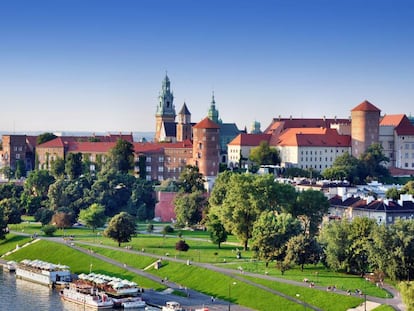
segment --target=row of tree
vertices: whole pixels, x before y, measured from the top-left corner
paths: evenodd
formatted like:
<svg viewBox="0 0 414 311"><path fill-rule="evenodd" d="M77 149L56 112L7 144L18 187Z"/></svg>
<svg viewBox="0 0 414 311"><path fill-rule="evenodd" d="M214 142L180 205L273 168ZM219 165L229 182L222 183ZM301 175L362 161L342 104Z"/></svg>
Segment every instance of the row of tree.
<svg viewBox="0 0 414 311"><path fill-rule="evenodd" d="M4 215L1 227L6 228L10 224L21 222L21 215L34 215L36 220L46 224L52 223L61 228L69 227L80 219L93 228L100 226L108 218L123 212L127 212L138 220L148 220L154 218L155 198L152 183L143 179L135 177L132 173L134 166L133 147L130 142L119 140L111 152L99 172L91 173L88 166L82 158L81 154L68 154L67 159L56 159L51 163L52 171L37 170L30 173L22 186L16 183L9 183L0 185L0 212Z"/></svg>

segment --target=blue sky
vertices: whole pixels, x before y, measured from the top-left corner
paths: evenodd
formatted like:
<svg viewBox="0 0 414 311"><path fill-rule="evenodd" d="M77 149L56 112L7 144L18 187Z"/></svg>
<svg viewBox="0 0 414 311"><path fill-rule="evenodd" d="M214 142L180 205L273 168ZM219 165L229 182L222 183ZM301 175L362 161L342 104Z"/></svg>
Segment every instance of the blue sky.
<svg viewBox="0 0 414 311"><path fill-rule="evenodd" d="M168 1L154 0L50 0L0 1L0 104L1 110L0 131L86 131L107 132L154 131L155 123L154 116L162 80L167 72L170 78L177 112L185 101L192 115L192 121L197 122L206 117L213 90L217 107L224 122L235 122L240 129L250 126L253 121L260 121L263 130L274 117L349 117L351 109L366 99L381 109L383 114L414 113L414 3L401 0L293 0L253 1L211 0L207 1L185 0Z"/></svg>

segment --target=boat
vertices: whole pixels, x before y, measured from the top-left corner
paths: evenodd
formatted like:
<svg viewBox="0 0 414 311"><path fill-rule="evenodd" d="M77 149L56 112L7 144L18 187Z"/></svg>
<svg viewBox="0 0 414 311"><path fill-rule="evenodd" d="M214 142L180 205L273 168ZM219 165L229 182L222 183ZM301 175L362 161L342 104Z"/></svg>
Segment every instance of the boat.
<svg viewBox="0 0 414 311"><path fill-rule="evenodd" d="M102 274L91 273L89 274L81 274L78 276L79 282L95 286L99 289L105 291L109 295L113 297L125 297L136 296L140 293L140 289L136 283L123 279Z"/></svg>
<svg viewBox="0 0 414 311"><path fill-rule="evenodd" d="M162 311L183 311L183 309L179 303L175 301L167 301L165 306L162 307Z"/></svg>
<svg viewBox="0 0 414 311"><path fill-rule="evenodd" d="M17 264L15 261L9 261L3 264L3 270L11 272L15 272Z"/></svg>
<svg viewBox="0 0 414 311"><path fill-rule="evenodd" d="M113 301L106 293L102 292L95 288L87 285L81 286L76 283L70 283L68 287L65 288L60 291L60 296L62 300L71 302L94 310L111 309L114 305Z"/></svg>
<svg viewBox="0 0 414 311"><path fill-rule="evenodd" d="M129 297L119 298L111 297L114 303L114 308L118 307L129 308L143 308L147 306L145 301L140 297Z"/></svg>
<svg viewBox="0 0 414 311"><path fill-rule="evenodd" d="M146 302L139 297L134 297L132 298L127 298L127 300L122 302L121 305L124 309L131 308L145 308L146 306Z"/></svg>
<svg viewBox="0 0 414 311"><path fill-rule="evenodd" d="M53 287L57 284L68 284L71 280L71 273L69 267L64 265L50 263L39 260L31 260L25 259L18 263L17 263L15 271L16 273L16 277L41 284Z"/></svg>

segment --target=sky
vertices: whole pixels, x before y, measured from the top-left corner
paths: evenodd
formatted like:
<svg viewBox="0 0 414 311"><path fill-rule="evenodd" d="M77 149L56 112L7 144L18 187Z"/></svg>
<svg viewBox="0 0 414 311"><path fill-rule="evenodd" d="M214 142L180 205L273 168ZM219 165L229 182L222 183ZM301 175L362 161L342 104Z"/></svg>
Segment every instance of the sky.
<svg viewBox="0 0 414 311"><path fill-rule="evenodd" d="M351 109L366 99L386 114L414 113L414 3L409 0L213 0L35 0L0 1L0 130L12 132L51 131L131 132L155 130L155 113L162 81L167 73L170 79L177 113L185 101L192 115L192 122L200 122L207 114L213 92L220 117L225 123L236 123L239 129L250 128L254 120L259 122L264 130L274 117L321 118L349 118Z"/></svg>

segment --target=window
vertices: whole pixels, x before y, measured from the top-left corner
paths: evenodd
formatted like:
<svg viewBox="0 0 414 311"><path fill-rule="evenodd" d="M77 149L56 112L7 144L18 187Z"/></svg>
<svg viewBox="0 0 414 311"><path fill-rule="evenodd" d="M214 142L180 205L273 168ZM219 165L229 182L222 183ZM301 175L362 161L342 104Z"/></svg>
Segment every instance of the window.
<svg viewBox="0 0 414 311"><path fill-rule="evenodd" d="M164 162L164 156L159 156L159 162Z"/></svg>
<svg viewBox="0 0 414 311"><path fill-rule="evenodd" d="M408 150L409 148L409 144L407 142L405 145L405 149Z"/></svg>
<svg viewBox="0 0 414 311"><path fill-rule="evenodd" d="M16 154L16 159L20 159L20 154Z"/></svg>
<svg viewBox="0 0 414 311"><path fill-rule="evenodd" d="M151 166L146 166L146 172L151 172Z"/></svg>
<svg viewBox="0 0 414 311"><path fill-rule="evenodd" d="M163 176L161 175L159 175L158 178L159 181L162 181L163 180Z"/></svg>
<svg viewBox="0 0 414 311"><path fill-rule="evenodd" d="M151 157L149 156L146 157L146 162L151 162Z"/></svg>
<svg viewBox="0 0 414 311"><path fill-rule="evenodd" d="M149 175L147 175L146 178L147 181L151 181L151 176Z"/></svg>
<svg viewBox="0 0 414 311"><path fill-rule="evenodd" d="M199 143L198 149L199 148L201 151L202 149L202 143Z"/></svg>

